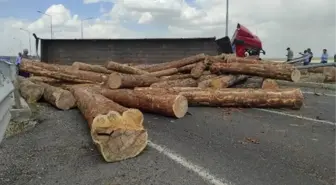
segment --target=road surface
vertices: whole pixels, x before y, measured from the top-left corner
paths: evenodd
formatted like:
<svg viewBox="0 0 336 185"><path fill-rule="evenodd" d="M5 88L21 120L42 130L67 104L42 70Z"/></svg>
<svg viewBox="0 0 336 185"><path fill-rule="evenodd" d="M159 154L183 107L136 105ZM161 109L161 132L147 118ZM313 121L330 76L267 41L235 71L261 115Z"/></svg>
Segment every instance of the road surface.
<svg viewBox="0 0 336 185"><path fill-rule="evenodd" d="M0 185L36 185L40 184L57 185L89 185L93 184L98 185L203 185L207 184L220 185L309 185L318 185L333 184L335 180L335 98L332 91L329 96L321 95L317 96L308 89L305 95L305 105L300 111L263 109L228 109L201 107L189 108L189 114L184 118L178 120L150 114L146 114L145 126L148 130L150 142L148 146L142 154L135 158L116 163L105 163L90 140L87 124L78 110L59 111L47 105L41 106L39 118L40 122L34 129L22 134L6 139L0 147Z"/></svg>

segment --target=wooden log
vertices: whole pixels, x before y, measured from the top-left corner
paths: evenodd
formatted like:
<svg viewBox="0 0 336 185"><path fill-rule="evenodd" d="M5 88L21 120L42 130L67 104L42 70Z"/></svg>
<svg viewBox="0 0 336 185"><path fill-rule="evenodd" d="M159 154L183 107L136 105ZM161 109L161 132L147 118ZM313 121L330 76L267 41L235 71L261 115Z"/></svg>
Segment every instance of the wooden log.
<svg viewBox="0 0 336 185"><path fill-rule="evenodd" d="M106 82L106 86L111 89L126 88L143 87L149 86L154 83L160 81L160 79L156 77L148 75L135 75L116 73L112 73Z"/></svg>
<svg viewBox="0 0 336 185"><path fill-rule="evenodd" d="M36 67L39 67L46 70L57 71L66 69L70 69L71 71L71 66L66 65L52 64L47 63L43 62L37 62L33 60L24 58L22 58L21 65L32 65Z"/></svg>
<svg viewBox="0 0 336 185"><path fill-rule="evenodd" d="M151 84L150 87L197 87L197 81L191 78L188 78L186 79L170 80L166 81L162 81Z"/></svg>
<svg viewBox="0 0 336 185"><path fill-rule="evenodd" d="M277 62L261 60L254 58L248 58L238 57L234 55L228 54L230 55L225 54L227 55L224 55L224 61L227 63L233 63L250 64L262 64L266 63L271 64L278 64Z"/></svg>
<svg viewBox="0 0 336 185"><path fill-rule="evenodd" d="M205 54L200 54L196 55L188 57L178 60L172 61L168 63L159 64L157 65L146 69L146 71L153 72L162 70L172 68L179 68L183 66L190 65L188 64L193 64L205 59Z"/></svg>
<svg viewBox="0 0 336 185"><path fill-rule="evenodd" d="M67 110L76 106L76 100L71 92L67 90L65 90L59 87L52 86L48 84L42 82L38 82L38 84L44 87L44 91L43 96L44 100L51 104L57 108L63 110Z"/></svg>
<svg viewBox="0 0 336 185"><path fill-rule="evenodd" d="M106 75L99 73L91 72L87 71L75 70L71 68L63 67L51 67L54 65L50 64L44 64L44 66L49 66L45 68L40 66L35 65L34 62L21 62L20 69L20 70L41 76L44 76L58 79L66 81L82 83L102 83L107 79L107 75Z"/></svg>
<svg viewBox="0 0 336 185"><path fill-rule="evenodd" d="M87 87L83 87L73 86L72 91L77 101L77 106L87 121L91 131L90 133L93 141L103 157L108 162L114 162L123 160L137 156L143 151L147 144L148 135L143 126L143 114L137 109L129 109L122 106L105 97L99 93L94 91Z"/></svg>
<svg viewBox="0 0 336 185"><path fill-rule="evenodd" d="M187 112L188 108L188 102L186 98L180 95L153 95L145 93L140 92L136 92L132 90L128 89L120 89L116 90L102 89L101 93L106 97L124 106L129 107L136 108L148 112L153 113L157 113L162 115L180 118L184 117Z"/></svg>
<svg viewBox="0 0 336 185"><path fill-rule="evenodd" d="M48 77L42 76L32 76L28 78L30 81L35 82L43 82L48 84L61 83L62 81L63 80Z"/></svg>
<svg viewBox="0 0 336 185"><path fill-rule="evenodd" d="M159 77L164 76L177 74L179 72L177 68L169 68L171 69L167 69L159 71L149 73L148 75L153 76Z"/></svg>
<svg viewBox="0 0 336 185"><path fill-rule="evenodd" d="M210 79L217 77L219 75L213 74L205 74L207 75L203 75L198 79L198 83L199 82Z"/></svg>
<svg viewBox="0 0 336 185"><path fill-rule="evenodd" d="M115 62L111 61L110 61L106 63L105 66L108 69L123 73L132 74L136 74L140 75L144 74L148 74L148 72L143 70L139 69L138 68L125 65Z"/></svg>
<svg viewBox="0 0 336 185"><path fill-rule="evenodd" d="M324 69L324 73L325 77L324 82L328 83L329 82L336 82L336 68L334 67L332 68L328 68Z"/></svg>
<svg viewBox="0 0 336 185"><path fill-rule="evenodd" d="M173 80L182 79L189 78L193 77L189 74L175 74L177 75L165 76L160 77L161 81Z"/></svg>
<svg viewBox="0 0 336 185"><path fill-rule="evenodd" d="M44 87L29 80L20 76L18 76L17 81L18 79L19 90L22 97L29 103L34 103L38 101L42 98L44 91Z"/></svg>
<svg viewBox="0 0 336 185"><path fill-rule="evenodd" d="M215 75L211 77L210 76L207 78L203 78L206 80L200 81L199 79L198 83L198 87L203 88L210 88L211 86L211 82L215 79L217 79L223 76L219 76Z"/></svg>
<svg viewBox="0 0 336 185"><path fill-rule="evenodd" d="M190 73L191 75L194 79L197 79L202 75L209 63L208 59L204 59L206 60L197 63L194 68L192 68Z"/></svg>
<svg viewBox="0 0 336 185"><path fill-rule="evenodd" d="M155 89L157 90L152 90L153 94L157 93L158 94L177 94L185 96L187 98L190 105L198 105L222 107L240 107L253 108L251 107L260 108L281 108L300 109L303 104L304 97L300 89L245 89L229 88L217 90L209 90L207 89L198 91L196 90L191 91L187 91L183 89L174 88L161 88L161 90ZM144 91L144 88L140 89L136 88L135 91ZM147 93L151 93L151 90L147 89Z"/></svg>
<svg viewBox="0 0 336 185"><path fill-rule="evenodd" d="M98 65L93 65L80 62L75 62L72 64L72 68L76 70L81 70L94 72L99 73L111 74L112 73L116 71L109 70L106 68L102 66Z"/></svg>
<svg viewBox="0 0 336 185"><path fill-rule="evenodd" d="M219 89L231 87L232 86L247 79L247 76L245 75L225 75L218 78L212 79L210 83L210 87L215 89Z"/></svg>
<svg viewBox="0 0 336 185"><path fill-rule="evenodd" d="M279 89L279 86L275 80L271 79L264 79L262 83L262 84L261 88L264 89Z"/></svg>
<svg viewBox="0 0 336 185"><path fill-rule="evenodd" d="M179 68L178 69L179 72L183 73L187 73L191 72L191 70L197 65L194 63L192 64L186 65Z"/></svg>
<svg viewBox="0 0 336 185"><path fill-rule="evenodd" d="M301 75L299 70L298 70L293 66L289 64L280 64L276 65L270 64L253 64L233 63L215 63L211 65L210 70L213 73L225 73L240 74L256 76L265 77L263 78L280 79L289 81L298 82L300 79Z"/></svg>

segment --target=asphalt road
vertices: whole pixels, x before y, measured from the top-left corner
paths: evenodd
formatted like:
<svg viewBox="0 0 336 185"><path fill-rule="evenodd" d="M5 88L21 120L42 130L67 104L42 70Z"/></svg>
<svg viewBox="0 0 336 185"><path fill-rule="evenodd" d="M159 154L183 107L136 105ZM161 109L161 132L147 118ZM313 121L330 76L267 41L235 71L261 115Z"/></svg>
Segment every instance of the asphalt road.
<svg viewBox="0 0 336 185"><path fill-rule="evenodd" d="M178 120L150 114L146 114L145 126L148 130L150 140L150 144L142 154L135 158L116 163L105 163L90 140L87 124L78 110L58 111L47 105L41 106L39 118L40 122L34 129L22 134L6 139L0 146L0 185L64 185L92 185L123 185L127 184L142 185L198 185L211 184L220 185L224 184L241 185L314 185L335 184L335 97L321 95L305 94L305 105L300 111L284 110L269 110L277 112L267 112L257 109L228 109L200 107L190 108L187 116Z"/></svg>

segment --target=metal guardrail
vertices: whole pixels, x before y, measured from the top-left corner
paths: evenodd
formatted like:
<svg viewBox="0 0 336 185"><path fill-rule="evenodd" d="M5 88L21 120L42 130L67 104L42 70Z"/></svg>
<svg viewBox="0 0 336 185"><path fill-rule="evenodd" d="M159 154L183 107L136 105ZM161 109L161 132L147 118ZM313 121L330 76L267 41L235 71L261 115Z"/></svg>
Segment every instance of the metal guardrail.
<svg viewBox="0 0 336 185"><path fill-rule="evenodd" d="M20 97L19 93L17 89L15 89L14 84L16 83L16 79L17 71L16 66L14 62L2 57L0 57L0 143L2 141L11 118L11 114L10 111L14 105L17 108L21 108L21 104Z"/></svg>

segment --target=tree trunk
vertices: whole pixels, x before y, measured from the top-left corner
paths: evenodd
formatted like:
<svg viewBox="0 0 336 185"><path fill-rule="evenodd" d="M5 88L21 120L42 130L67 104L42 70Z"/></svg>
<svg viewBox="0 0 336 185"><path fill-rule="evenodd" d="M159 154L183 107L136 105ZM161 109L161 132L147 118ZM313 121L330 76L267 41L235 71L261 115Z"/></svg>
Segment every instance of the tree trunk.
<svg viewBox="0 0 336 185"><path fill-rule="evenodd" d="M196 55L188 57L178 60L172 61L167 63L159 64L157 65L146 69L146 71L153 72L167 69L172 68L179 68L183 66L190 65L188 64L193 64L205 59L205 54L200 54Z"/></svg>
<svg viewBox="0 0 336 185"><path fill-rule="evenodd" d="M206 60L197 63L194 68L191 69L191 73L190 73L192 77L192 78L197 79L202 75L206 68L209 62L208 59L204 59Z"/></svg>
<svg viewBox="0 0 336 185"><path fill-rule="evenodd" d="M328 68L324 70L324 73L325 77L324 82L335 82L336 80L336 68L334 67L332 68Z"/></svg>
<svg viewBox="0 0 336 185"><path fill-rule="evenodd" d="M198 105L228 107L265 108L283 108L300 109L303 104L304 97L300 89L243 89L231 88L216 90L211 90L207 89L198 91L196 90L191 90L167 88L161 88L161 90L158 89L152 90L153 94L157 93L158 94L166 93L167 94L177 94L185 96L187 98L190 105ZM136 91L144 91L144 89L138 89L137 87ZM150 93L152 91L147 89L147 93Z"/></svg>
<svg viewBox="0 0 336 185"><path fill-rule="evenodd" d="M189 74L177 74L175 75L167 76L163 76L160 78L162 82L163 81L171 80L184 79L193 77Z"/></svg>
<svg viewBox="0 0 336 185"><path fill-rule="evenodd" d="M224 61L227 63L232 63L249 64L279 64L279 63L272 61L259 60L257 59L251 58L237 57L236 55L232 55L228 54L230 55L224 55Z"/></svg>
<svg viewBox="0 0 336 185"><path fill-rule="evenodd" d="M106 85L107 87L112 89L125 88L131 88L138 87L149 86L154 83L160 81L160 79L156 77L148 75L135 75L116 73L112 73L109 77L106 83Z"/></svg>
<svg viewBox="0 0 336 185"><path fill-rule="evenodd" d="M212 88L217 89L227 88L232 86L247 79L247 76L245 75L226 75L219 78L216 78L211 80L210 85Z"/></svg>
<svg viewBox="0 0 336 185"><path fill-rule="evenodd" d="M179 68L178 69L179 72L184 73L190 73L191 71L196 65L195 63L187 65L186 65Z"/></svg>
<svg viewBox="0 0 336 185"><path fill-rule="evenodd" d="M105 161L110 162L120 161L137 156L143 151L147 144L148 135L143 126L143 114L137 109L128 109L110 100L97 92L92 91L87 87L80 87L73 87L72 91L77 101L77 106L87 121L91 130L91 135L92 139L105 160Z"/></svg>
<svg viewBox="0 0 336 185"><path fill-rule="evenodd" d="M170 80L166 81L162 81L154 83L151 85L149 86L152 87L166 87L164 88L169 87L197 87L197 81L191 78L187 78L187 79Z"/></svg>
<svg viewBox="0 0 336 185"><path fill-rule="evenodd" d="M262 83L262 84L261 88L264 89L279 89L279 87L276 81L271 79L264 79Z"/></svg>
<svg viewBox="0 0 336 185"><path fill-rule="evenodd" d="M72 68L76 70L80 70L93 72L100 73L110 74L114 72L116 71L114 71L108 70L108 69L102 66L98 65L92 65L80 62L75 62L72 64Z"/></svg>
<svg viewBox="0 0 336 185"><path fill-rule="evenodd" d="M44 87L44 91L43 96L44 100L45 100L56 107L57 108L63 110L67 110L76 106L76 101L73 95L70 91L62 89L62 88L49 85L45 83L41 82L38 83L38 84Z"/></svg>
<svg viewBox="0 0 336 185"><path fill-rule="evenodd" d="M182 96L178 95L154 95L140 92L136 92L132 90L127 89L111 90L107 89L103 89L102 94L106 97L124 106L129 107L136 108L147 112L156 113L164 115L178 118L182 118L187 113L188 107L188 102L186 98Z"/></svg>
<svg viewBox="0 0 336 185"><path fill-rule="evenodd" d="M20 69L20 70L34 74L41 76L44 76L58 79L66 81L81 83L100 83L104 82L107 78L107 75L87 71L75 70L69 67L56 67L51 64L44 64L44 67L35 65L35 63L31 62L21 62ZM51 69L54 68L53 70Z"/></svg>
<svg viewBox="0 0 336 185"><path fill-rule="evenodd" d="M335 68L336 67L332 67L328 66L329 67L320 67L310 68L306 69L309 71L307 72L316 73L324 73L324 71L327 71Z"/></svg>
<svg viewBox="0 0 336 185"><path fill-rule="evenodd" d="M169 68L171 69L167 69L159 71L149 73L150 76L153 76L158 77L170 75L177 74L179 72L177 68Z"/></svg>
<svg viewBox="0 0 336 185"><path fill-rule="evenodd" d="M198 83L199 82L210 79L217 77L219 76L215 74L206 74L208 75L203 75L198 79Z"/></svg>
<svg viewBox="0 0 336 185"><path fill-rule="evenodd" d="M63 81L58 79L42 76L32 76L28 78L30 81L35 82L43 82L49 84L60 83Z"/></svg>
<svg viewBox="0 0 336 185"><path fill-rule="evenodd" d="M70 69L71 71L71 66L66 65L52 64L47 63L43 62L38 62L28 59L23 58L20 65L33 65L33 66L42 68L46 70L57 71L66 69Z"/></svg>
<svg viewBox="0 0 336 185"><path fill-rule="evenodd" d="M296 69L293 65L283 64L273 65L275 64L253 64L233 63L214 63L210 68L211 72L214 73L221 73L242 74L247 75L258 76L266 78L278 79L290 81L297 82L300 80L300 71Z"/></svg>
<svg viewBox="0 0 336 185"><path fill-rule="evenodd" d="M211 86L211 82L215 79L221 78L223 76L219 76L215 75L211 77L210 76L207 78L203 78L206 79L202 81L198 81L198 87L203 88L210 88Z"/></svg>
<svg viewBox="0 0 336 185"><path fill-rule="evenodd" d="M29 80L25 78L18 76L18 78L19 90L22 97L29 103L34 103L38 101L42 98L44 91L44 87L38 84L36 84Z"/></svg>
<svg viewBox="0 0 336 185"><path fill-rule="evenodd" d="M147 74L149 73L145 71L137 68L135 67L133 67L121 64L116 62L110 61L111 62L107 62L105 66L108 69L123 73L132 74L142 75L143 74Z"/></svg>

